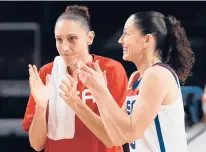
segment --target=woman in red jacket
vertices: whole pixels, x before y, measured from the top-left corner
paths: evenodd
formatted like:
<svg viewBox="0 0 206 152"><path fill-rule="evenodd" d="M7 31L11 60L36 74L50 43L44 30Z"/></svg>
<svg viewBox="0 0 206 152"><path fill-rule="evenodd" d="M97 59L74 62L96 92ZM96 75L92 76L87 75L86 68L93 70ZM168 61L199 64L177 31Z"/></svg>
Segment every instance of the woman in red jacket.
<svg viewBox="0 0 206 152"><path fill-rule="evenodd" d="M74 71L77 67L77 62L80 60L85 63L98 61L103 71L106 71L107 83L108 88L120 107L121 107L125 99L127 91L127 75L122 65L118 62L105 57L89 54L88 46L92 44L94 37L94 33L91 29L89 12L87 7L79 6L68 6L65 12L61 14L56 23L55 27L55 31L56 46L60 56L56 57L54 61L43 66L38 74L36 66L29 65L30 81L31 95L29 99L22 126L22 129L29 132L29 138L31 146L38 152L45 148L45 152L123 152L122 146L113 146L110 139L107 134L102 121L99 116L99 112L96 103L91 94L88 88L79 81L77 83L78 94L82 101L81 105L88 105L83 108L72 107L69 109L67 105L65 107L64 103L58 95L58 83L61 79L55 79L55 76L61 75L61 72L65 74L75 75ZM52 94L50 88L50 87L54 87Z"/></svg>

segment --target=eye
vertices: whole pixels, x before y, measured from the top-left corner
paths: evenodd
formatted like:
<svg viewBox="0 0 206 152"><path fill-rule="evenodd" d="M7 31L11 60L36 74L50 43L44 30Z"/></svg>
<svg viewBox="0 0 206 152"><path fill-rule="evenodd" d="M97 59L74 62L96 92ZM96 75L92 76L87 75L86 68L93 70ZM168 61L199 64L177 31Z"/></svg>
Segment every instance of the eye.
<svg viewBox="0 0 206 152"><path fill-rule="evenodd" d="M128 36L129 34L128 33L124 31L123 34L123 35Z"/></svg>
<svg viewBox="0 0 206 152"><path fill-rule="evenodd" d="M62 39L60 38L56 38L56 40L58 43L62 43Z"/></svg>
<svg viewBox="0 0 206 152"><path fill-rule="evenodd" d="M78 38L74 36L69 36L68 39L68 41L72 43L73 42Z"/></svg>

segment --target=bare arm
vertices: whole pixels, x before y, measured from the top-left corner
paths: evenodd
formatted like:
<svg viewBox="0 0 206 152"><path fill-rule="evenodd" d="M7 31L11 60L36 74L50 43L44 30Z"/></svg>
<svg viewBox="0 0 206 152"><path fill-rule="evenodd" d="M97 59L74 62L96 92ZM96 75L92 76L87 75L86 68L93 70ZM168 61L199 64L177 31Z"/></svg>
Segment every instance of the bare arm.
<svg viewBox="0 0 206 152"><path fill-rule="evenodd" d="M103 120L104 125L112 141L116 145L121 145L128 142L131 142L141 137L149 125L151 124L158 112L161 104L167 93L168 88L167 87L164 80L168 80L168 74L165 78L161 72L154 68L147 71L139 87L140 93L137 98L138 102L134 105L134 109L132 114L133 115L129 116L122 111L116 104L113 98L106 88L102 89L101 93L98 91L90 89L98 105L99 111L100 109L100 114ZM113 132L116 128L121 135L121 138L114 136ZM155 86L155 89L154 89L150 86Z"/></svg>
<svg viewBox="0 0 206 152"><path fill-rule="evenodd" d="M42 151L40 150L44 149L44 146L46 141L47 135L46 116L46 108L41 108L43 107L36 106L36 111L31 125L29 131L29 139L31 147L37 151Z"/></svg>
<svg viewBox="0 0 206 152"><path fill-rule="evenodd" d="M60 86L65 95L61 94L60 95L64 100L73 110L80 119L88 128L90 130L108 147L112 147L114 145L108 135L104 125L103 126L102 118L100 117L96 114L85 104L81 100L79 97L75 96L71 98L72 97L68 94L73 90L69 87L73 86L74 90L76 91L75 81L77 81L77 72L74 77L75 78L73 78L68 75L68 78L72 84L70 85L67 83L68 81L63 80L63 84L68 88L64 89L63 85ZM122 67L120 67L116 69L109 75L112 75L112 79L108 80L108 85L109 91L116 100L117 98L118 107L122 105L125 99L127 91L125 86L127 85L127 78L126 73ZM121 137L116 128L113 133L118 137ZM121 80L122 81L117 84L114 80L118 80L120 74L121 76ZM121 90L122 94L118 94ZM67 97L71 99L67 99L67 98Z"/></svg>
<svg viewBox="0 0 206 152"><path fill-rule="evenodd" d="M38 73L36 66L33 66L29 65L29 75L30 73L29 81L31 92L32 95L36 104L35 108L35 112L34 117L32 121L31 125L29 129L29 138L31 146L31 147L37 151L40 151L45 148L44 147L46 141L47 135L46 115L47 105L48 105L50 82L50 75L47 75L46 78L46 83L45 85L42 81L44 73L40 69L40 73Z"/></svg>
<svg viewBox="0 0 206 152"><path fill-rule="evenodd" d="M133 80L133 79L138 72L139 71L136 71L132 73L129 79L127 87L127 90L129 90L129 88ZM123 102L122 110L126 113L127 113L127 106L126 108L127 104L127 101L125 100L124 104Z"/></svg>
<svg viewBox="0 0 206 152"><path fill-rule="evenodd" d="M88 129L92 131L96 137L102 141L106 146L110 148L114 145L111 140L107 133L107 132L100 117L96 114L85 104L84 104L80 98L78 98L74 100L71 102L75 102L75 105L72 106L70 103L70 106L74 111L76 114L80 119L88 128ZM120 137L119 133L116 131L114 131L114 134L118 137Z"/></svg>
<svg viewBox="0 0 206 152"><path fill-rule="evenodd" d="M64 83L60 85L60 87L64 93L65 94L60 93L59 95L62 97L67 104L75 113L80 119L88 128L88 129L92 131L96 137L102 141L107 147L111 147L114 146L114 145L108 135L104 125L103 126L102 118L93 112L79 97L80 96L72 96L76 93L73 93L73 91L76 92L76 89L72 89L71 85L72 86L75 87L75 85L73 85L75 82L73 78L68 75L68 79L70 79L71 86L66 80L61 81ZM113 133L115 136L120 138L121 136L117 130L116 128Z"/></svg>

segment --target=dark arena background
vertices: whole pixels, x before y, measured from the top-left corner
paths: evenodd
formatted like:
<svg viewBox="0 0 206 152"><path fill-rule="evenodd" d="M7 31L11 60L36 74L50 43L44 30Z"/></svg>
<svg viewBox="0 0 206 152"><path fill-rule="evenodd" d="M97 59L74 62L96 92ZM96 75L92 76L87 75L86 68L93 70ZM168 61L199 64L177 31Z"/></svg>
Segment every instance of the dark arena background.
<svg viewBox="0 0 206 152"><path fill-rule="evenodd" d="M189 152L206 152L206 137L205 124L203 121L203 115L201 97L204 92L206 81L206 8L205 10L206 2L180 2L176 1L168 2L151 2L147 1L143 2L135 1L137 2L98 2L92 1L88 2L80 1L75 2L0 2L0 152L30 152L35 151L30 148L29 141L27 134L21 130L21 125L30 92L28 80L28 64L36 64L39 68L45 64L52 61L58 53L56 49L54 34L54 26L57 18L65 9L67 5L79 4L88 6L90 11L92 27L96 35L93 44L90 49L91 53L112 58L121 62L126 70L128 77L135 70L135 66L131 63L122 60L122 56L123 52L121 46L117 41L122 33L124 24L129 15L139 11L148 10L153 10L158 11L167 15L169 14L173 15L179 19L185 28L188 37L191 43L196 59L195 64L192 71L193 73L182 86L183 97L185 104L185 111L186 115L185 119L188 142Z"/></svg>

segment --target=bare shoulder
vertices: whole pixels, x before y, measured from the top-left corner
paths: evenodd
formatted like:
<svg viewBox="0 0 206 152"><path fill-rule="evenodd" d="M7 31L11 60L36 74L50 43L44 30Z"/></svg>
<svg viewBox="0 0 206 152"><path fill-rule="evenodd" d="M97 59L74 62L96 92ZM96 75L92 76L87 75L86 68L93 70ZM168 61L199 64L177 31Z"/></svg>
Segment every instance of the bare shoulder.
<svg viewBox="0 0 206 152"><path fill-rule="evenodd" d="M167 68L160 66L154 66L149 68L145 71L145 72L142 78L142 82L144 82L141 84L148 85L154 85L154 87L157 87L158 86L163 89L168 90L169 90L171 86L173 86L174 83L176 83L174 78L172 74ZM141 85L140 86L141 88Z"/></svg>
<svg viewBox="0 0 206 152"><path fill-rule="evenodd" d="M169 80L167 79L171 78L172 74L167 68L160 66L154 66L149 68L145 71L144 76L144 77L148 79L148 78L153 79L154 77L154 79Z"/></svg>

